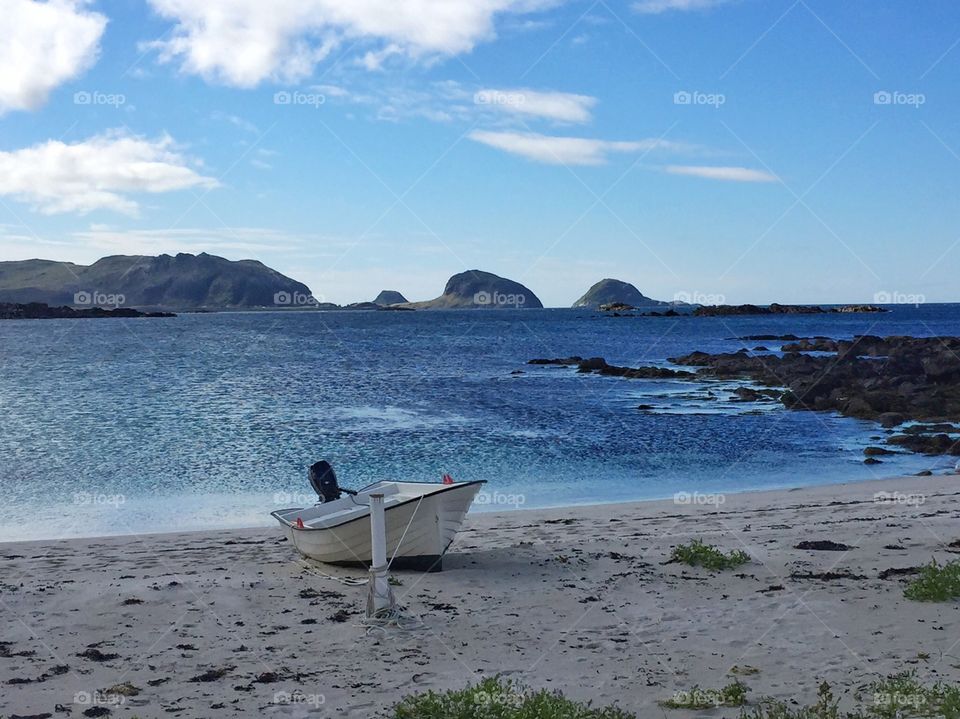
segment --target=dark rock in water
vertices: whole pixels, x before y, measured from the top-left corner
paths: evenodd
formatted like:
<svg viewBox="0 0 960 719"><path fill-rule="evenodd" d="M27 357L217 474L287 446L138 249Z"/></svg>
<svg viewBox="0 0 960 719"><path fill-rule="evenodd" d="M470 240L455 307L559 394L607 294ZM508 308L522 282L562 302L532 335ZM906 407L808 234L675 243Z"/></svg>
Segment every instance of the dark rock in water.
<svg viewBox="0 0 960 719"><path fill-rule="evenodd" d="M753 348L753 351L762 352L767 352L770 350L765 346L760 345Z"/></svg>
<svg viewBox="0 0 960 719"><path fill-rule="evenodd" d="M829 540L806 540L797 544L794 548L803 550L824 551L848 551L855 548L851 546Z"/></svg>
<svg viewBox="0 0 960 719"><path fill-rule="evenodd" d="M607 278L600 281L590 287L586 293L573 304L573 308L586 308L599 309L605 311L605 307L610 307L616 309L634 309L638 307L669 306L671 303L655 300L645 296L632 284L620 280Z"/></svg>
<svg viewBox="0 0 960 719"><path fill-rule="evenodd" d="M163 318L176 317L174 313L162 312L142 312L135 309L126 307L110 309L95 307L80 309L65 306L57 307L51 307L42 303L15 304L11 303L0 303L0 320L19 319L79 319L102 318Z"/></svg>
<svg viewBox="0 0 960 719"><path fill-rule="evenodd" d="M692 313L696 316L724 316L749 315L811 314L832 313L879 312L888 312L884 308L867 305L854 305L836 308L825 309L820 306L784 305L774 303L768 306L759 306L750 304L738 305L716 305L699 307ZM752 339L763 339L758 336Z"/></svg>
<svg viewBox="0 0 960 719"><path fill-rule="evenodd" d="M419 309L538 309L544 306L530 289L519 283L490 273L477 270L470 270L453 276L448 281L441 296L433 300L411 303L406 306Z"/></svg>
<svg viewBox="0 0 960 719"><path fill-rule="evenodd" d="M579 356L573 356L568 358L544 359L532 359L527 362L527 364L538 365L558 365L562 366L577 365L584 360Z"/></svg>
<svg viewBox="0 0 960 719"><path fill-rule="evenodd" d="M864 455L868 457L873 456L877 456L895 454L895 452L886 448L873 446L868 446L863 451Z"/></svg>
<svg viewBox="0 0 960 719"><path fill-rule="evenodd" d="M733 392L734 397L731 401L744 402L768 401L772 399L779 399L782 393L778 390L764 389L757 389L746 387L738 387Z"/></svg>
<svg viewBox="0 0 960 719"><path fill-rule="evenodd" d="M401 293L395 290L382 290L373 301L374 304L385 306L408 303L408 301Z"/></svg>
<svg viewBox="0 0 960 719"><path fill-rule="evenodd" d="M827 352L838 352L838 345L836 341L825 337L817 337L815 338L805 338L792 343L784 343L780 349L784 352L808 352L812 351Z"/></svg>
<svg viewBox="0 0 960 719"><path fill-rule="evenodd" d="M612 303L599 305L598 309L603 312L625 312L634 310L637 308L632 305L620 302L616 302Z"/></svg>
<svg viewBox="0 0 960 719"><path fill-rule="evenodd" d="M955 434L960 432L960 427L951 423L945 422L928 424L917 424L902 428L903 433L914 434L945 433Z"/></svg>
<svg viewBox="0 0 960 719"><path fill-rule="evenodd" d="M880 464L883 462L873 457L867 457L862 461L866 465L873 465Z"/></svg>
<svg viewBox="0 0 960 719"><path fill-rule="evenodd" d="M850 340L839 340L834 343L834 352L815 356L804 352L788 352L781 356L755 356L743 349L733 353L711 354L696 351L670 360L674 364L696 368L695 373L656 367L631 368L610 366L601 358L587 360L577 357L560 360L533 360L532 363L577 364L579 371L634 378L725 379L746 379L773 389L761 390L742 389L736 392L738 399L750 401L767 396L777 396L786 407L797 410L838 412L846 416L880 421L889 428L911 419L929 424L917 427L912 426L889 438L888 443L914 452L960 455L960 439L951 436L960 431L960 381L960 337L929 337L923 338L858 336ZM827 346L826 338L814 338L801 346Z"/></svg>
<svg viewBox="0 0 960 719"><path fill-rule="evenodd" d="M609 367L604 358L598 357L582 360L579 364L578 370L582 372L587 372L605 369Z"/></svg>
<svg viewBox="0 0 960 719"><path fill-rule="evenodd" d="M632 368L610 365L601 357L586 359L577 357L560 359L537 359L529 360L527 364L555 365L566 366L577 365L579 373L595 373L603 375L639 379L695 378L692 372L673 370L668 368L648 367Z"/></svg>
<svg viewBox="0 0 960 719"><path fill-rule="evenodd" d="M114 306L177 309L207 308L219 309L308 305L313 302L309 288L254 260L233 261L204 253L196 255L181 253L174 256L112 256L103 258L89 266L43 260L0 262L0 302L26 303L33 302L91 307L96 306Z"/></svg>
<svg viewBox="0 0 960 719"><path fill-rule="evenodd" d="M960 457L960 441L952 439L945 433L931 435L907 434L894 435L887 440L889 444L903 447L913 452L932 455L941 454L948 454Z"/></svg>
<svg viewBox="0 0 960 719"><path fill-rule="evenodd" d="M693 312L693 316L726 316L749 315L794 314L817 314L826 312L823 308L815 306L781 305L775 303L768 306L759 306L751 304L735 305L714 305L698 307Z"/></svg>
<svg viewBox="0 0 960 719"><path fill-rule="evenodd" d="M960 353L960 338L858 337L851 340L838 341L835 356L812 356L801 353L788 353L780 357L752 357L743 353L709 355L698 351L672 360L677 364L698 367L698 375L724 378L745 377L769 386L788 385L782 399L786 406L798 409L837 411L845 415L866 419L882 419L890 425L905 418L924 420L960 418L960 380L938 363L923 362L931 355L939 358L945 348ZM882 363L863 358L884 357Z"/></svg>
<svg viewBox="0 0 960 719"><path fill-rule="evenodd" d="M905 421L905 417L901 414L894 412L886 412L881 414L876 418L883 428L891 428L903 423Z"/></svg>
<svg viewBox="0 0 960 719"><path fill-rule="evenodd" d="M832 311L839 313L879 313L888 312L889 310L880 306L861 304L859 305L849 305L836 308Z"/></svg>

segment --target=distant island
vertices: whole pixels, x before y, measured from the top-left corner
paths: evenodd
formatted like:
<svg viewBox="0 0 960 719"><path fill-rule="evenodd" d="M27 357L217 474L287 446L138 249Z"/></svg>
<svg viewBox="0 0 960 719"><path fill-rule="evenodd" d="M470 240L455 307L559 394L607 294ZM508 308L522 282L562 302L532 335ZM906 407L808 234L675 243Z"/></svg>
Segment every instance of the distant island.
<svg viewBox="0 0 960 719"><path fill-rule="evenodd" d="M73 319L96 318L134 318L149 317L153 318L176 317L175 313L163 312L143 312L130 308L120 308L108 309L97 307L78 309L66 306L52 307L44 303L0 303L0 320L31 319Z"/></svg>
<svg viewBox="0 0 960 719"><path fill-rule="evenodd" d="M105 257L89 265L41 259L0 262L0 303L15 305L43 304L55 313L68 306L78 310L132 308L146 311L209 312L239 310L336 311L400 311L446 309L543 309L542 302L532 290L519 282L477 269L458 273L449 278L441 295L431 300L410 302L404 294L394 289L382 289L373 300L342 305L315 298L309 287L253 259L231 260L202 252L160 256L116 255ZM702 305L653 299L643 294L633 283L607 277L595 283L571 306L576 309L593 309L617 317L694 315L700 317L722 316L870 312L888 312L886 308L873 305L851 305L836 307L793 305ZM123 316L92 314L83 316ZM21 310L7 310L16 315Z"/></svg>
<svg viewBox="0 0 960 719"><path fill-rule="evenodd" d="M118 255L105 257L88 266L40 259L0 262L0 302L17 303L45 303L52 306L58 305L155 308L185 310L190 309L216 310L305 305L313 301L310 288L254 260L233 261L204 253L196 255L181 253L174 256L163 254L155 257Z"/></svg>
<svg viewBox="0 0 960 719"><path fill-rule="evenodd" d="M373 301L373 304L380 306L388 306L408 303L408 300L399 292L395 290L382 290Z"/></svg>
<svg viewBox="0 0 960 719"><path fill-rule="evenodd" d="M527 287L519 283L488 272L477 270L470 270L452 276L448 281L441 296L429 301L409 303L403 306L416 309L542 309L543 305L537 296Z"/></svg>
<svg viewBox="0 0 960 719"><path fill-rule="evenodd" d="M644 295L632 284L616 279L606 278L592 285L583 296L573 303L572 308L581 308L600 309L609 308L621 310L626 310L644 307L672 307L674 303L653 299Z"/></svg>
<svg viewBox="0 0 960 719"><path fill-rule="evenodd" d="M799 314L848 313L873 313L886 312L890 310L874 305L849 305L826 309L820 306L790 305L783 305L774 303L768 306L759 306L750 304L738 305L724 305L700 306L693 310L693 316L722 316L755 315Z"/></svg>

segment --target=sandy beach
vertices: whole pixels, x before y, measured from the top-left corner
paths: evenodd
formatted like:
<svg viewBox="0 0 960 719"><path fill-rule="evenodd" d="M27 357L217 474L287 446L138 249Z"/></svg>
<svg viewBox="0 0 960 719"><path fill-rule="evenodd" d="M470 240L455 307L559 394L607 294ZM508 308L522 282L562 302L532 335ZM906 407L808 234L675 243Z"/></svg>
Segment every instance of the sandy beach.
<svg viewBox="0 0 960 719"><path fill-rule="evenodd" d="M960 639L956 631L960 605L910 602L901 591L910 574L890 572L960 557L960 493L957 476L934 476L715 497L692 496L687 504L667 501L472 515L449 553L442 574L396 573L398 600L425 625L420 630L367 633L360 625L367 587L343 585L301 561L275 529L262 529L0 544L0 608L4 617L0 646L0 716L234 717L239 716L374 717L411 691L457 688L498 672L535 688L559 689L572 698L612 701L640 716L693 716L695 712L660 708L657 703L693 686L722 687L738 675L749 688L748 702L766 696L812 702L819 682L828 680L840 695L890 673L913 669L924 680L960 680ZM672 547L695 538L750 554L751 562L733 571L715 572L668 562ZM796 549L803 540L826 540L850 546L840 552ZM333 576L363 578L360 571L320 567ZM739 709L717 709L710 716L737 716Z"/></svg>

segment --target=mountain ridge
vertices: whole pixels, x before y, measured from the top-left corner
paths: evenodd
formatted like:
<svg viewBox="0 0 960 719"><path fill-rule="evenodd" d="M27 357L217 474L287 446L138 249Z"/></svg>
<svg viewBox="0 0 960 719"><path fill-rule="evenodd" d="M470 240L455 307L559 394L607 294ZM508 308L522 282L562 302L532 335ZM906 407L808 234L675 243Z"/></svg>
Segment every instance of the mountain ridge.
<svg viewBox="0 0 960 719"><path fill-rule="evenodd" d="M187 253L151 255L108 255L89 265L38 259L0 262L0 302L22 303L39 302L54 305L96 306L129 306L177 309L235 309L308 304L312 295L309 287L280 273L255 259L231 260L202 252L196 255Z"/></svg>

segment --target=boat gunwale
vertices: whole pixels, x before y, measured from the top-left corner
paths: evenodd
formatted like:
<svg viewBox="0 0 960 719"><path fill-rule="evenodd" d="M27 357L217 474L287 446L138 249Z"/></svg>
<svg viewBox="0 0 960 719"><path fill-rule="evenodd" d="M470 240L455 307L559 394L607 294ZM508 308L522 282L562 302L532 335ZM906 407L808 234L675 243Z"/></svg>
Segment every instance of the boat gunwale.
<svg viewBox="0 0 960 719"><path fill-rule="evenodd" d="M439 486L443 488L405 500L392 505L385 510L389 512L412 502L417 502L426 497L432 497L443 493L473 485L484 485L488 480L472 480L464 482L459 482L452 485L441 485L437 483L423 482L396 482L404 484L422 484L432 486ZM361 521L369 518L369 513L343 521L337 524L324 527L298 527L292 522L277 515L297 509L304 509L300 507L292 507L273 511L271 515L282 525L290 528L295 532L329 531L344 526L353 522ZM367 488L363 488L358 492L363 492Z"/></svg>

